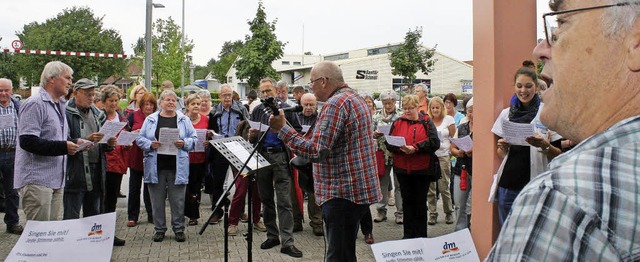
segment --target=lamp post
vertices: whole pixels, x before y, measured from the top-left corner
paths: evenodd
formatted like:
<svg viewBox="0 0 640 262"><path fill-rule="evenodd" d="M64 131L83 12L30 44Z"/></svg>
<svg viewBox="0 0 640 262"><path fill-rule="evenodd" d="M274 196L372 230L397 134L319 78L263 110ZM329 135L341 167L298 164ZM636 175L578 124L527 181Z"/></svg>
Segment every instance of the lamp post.
<svg viewBox="0 0 640 262"><path fill-rule="evenodd" d="M146 19L145 42L145 61L144 65L145 69L145 86L151 91L152 86L151 82L152 62L152 35L151 37L152 31L152 8L164 8L165 6L161 4L156 4L152 3L152 0L146 0Z"/></svg>
<svg viewBox="0 0 640 262"><path fill-rule="evenodd" d="M185 36L185 2L186 1L182 0L182 32L181 47L182 51L181 62L182 60L181 67L181 95L183 98L184 94L184 74L185 66L184 62L185 54L184 46Z"/></svg>

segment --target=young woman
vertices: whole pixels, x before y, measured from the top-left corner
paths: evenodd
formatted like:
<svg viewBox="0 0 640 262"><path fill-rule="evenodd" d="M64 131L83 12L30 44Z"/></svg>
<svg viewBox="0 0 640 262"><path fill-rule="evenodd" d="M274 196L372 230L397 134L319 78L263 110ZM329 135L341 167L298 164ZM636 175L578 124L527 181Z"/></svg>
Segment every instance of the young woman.
<svg viewBox="0 0 640 262"><path fill-rule="evenodd" d="M450 144L449 138L455 134L455 125L454 118L447 114L447 109L443 101L440 97L435 97L430 100L429 105L428 113L435 125L437 129L440 142L440 147L435 153L439 160L441 169L441 178L437 180L437 185L441 198L444 212L446 216L445 220L447 224L453 224L453 208L449 183L451 174L450 170L451 160L449 148ZM428 208L430 213L428 223L430 225L436 225L438 214L437 210L436 187L436 183L430 185L428 196Z"/></svg>

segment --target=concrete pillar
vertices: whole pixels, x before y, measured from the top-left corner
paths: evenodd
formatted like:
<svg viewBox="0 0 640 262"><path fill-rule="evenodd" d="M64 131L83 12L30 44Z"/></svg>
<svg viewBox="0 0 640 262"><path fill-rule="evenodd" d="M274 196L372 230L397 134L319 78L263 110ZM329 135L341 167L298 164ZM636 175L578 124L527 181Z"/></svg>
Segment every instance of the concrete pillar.
<svg viewBox="0 0 640 262"><path fill-rule="evenodd" d="M532 59L532 51L536 43L536 0L511 1L501 0L473 0L474 48L474 121L474 143L473 188L471 232L478 252L481 259L486 257L499 233L498 216L494 204L487 201L494 174L500 163L496 153L496 142L495 135L490 131L495 120L502 109L508 107L510 98L514 94L513 77L523 60Z"/></svg>

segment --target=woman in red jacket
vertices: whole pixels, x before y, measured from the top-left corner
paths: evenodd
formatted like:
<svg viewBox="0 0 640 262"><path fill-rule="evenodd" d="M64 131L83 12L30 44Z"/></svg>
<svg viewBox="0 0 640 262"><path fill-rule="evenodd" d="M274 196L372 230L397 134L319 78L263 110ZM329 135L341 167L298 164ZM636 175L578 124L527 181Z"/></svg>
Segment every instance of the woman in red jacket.
<svg viewBox="0 0 640 262"><path fill-rule="evenodd" d="M399 136L405 139L406 145L400 147L391 145L385 141L388 150L394 153L394 171L399 181L403 200L404 220L404 234L403 239L412 238L427 237L427 208L426 203L427 197L427 193L431 179L428 173L430 160L430 154L434 153L440 146L440 142L435 125L428 116L418 112L419 101L417 96L413 95L408 95L403 98L402 103L405 114L393 122L390 133L393 136Z"/></svg>
<svg viewBox="0 0 640 262"><path fill-rule="evenodd" d="M134 142L129 152L129 165L130 171L128 201L128 227L135 227L138 221L140 210L140 191L144 174L143 159L143 152ZM138 101L138 109L129 114L128 117L129 128L131 132L139 132L146 117L151 114L157 111L157 101L155 97L152 93L145 93ZM144 185L144 202L147 213L148 222L153 224L151 202L148 190L146 185Z"/></svg>
<svg viewBox="0 0 640 262"><path fill-rule="evenodd" d="M116 208L117 200L120 190L121 183L123 175L127 172L127 152L123 146L116 146L114 150L106 152L107 167L105 193L105 199L104 203L105 207L105 212L114 212ZM122 114L118 104L120 100L120 91L116 86L110 85L102 89L102 96L101 100L104 105L104 111L107 117L107 121L120 122L125 122L127 121Z"/></svg>

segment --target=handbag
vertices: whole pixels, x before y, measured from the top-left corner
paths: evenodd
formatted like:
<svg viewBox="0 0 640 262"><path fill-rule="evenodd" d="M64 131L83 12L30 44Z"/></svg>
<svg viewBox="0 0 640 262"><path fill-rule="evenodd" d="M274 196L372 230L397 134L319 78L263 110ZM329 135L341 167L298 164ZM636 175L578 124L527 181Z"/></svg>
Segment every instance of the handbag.
<svg viewBox="0 0 640 262"><path fill-rule="evenodd" d="M430 156L430 163L427 176L429 177L430 182L434 182L441 178L442 178L442 173L439 159L438 158L435 154L436 153L431 153Z"/></svg>

